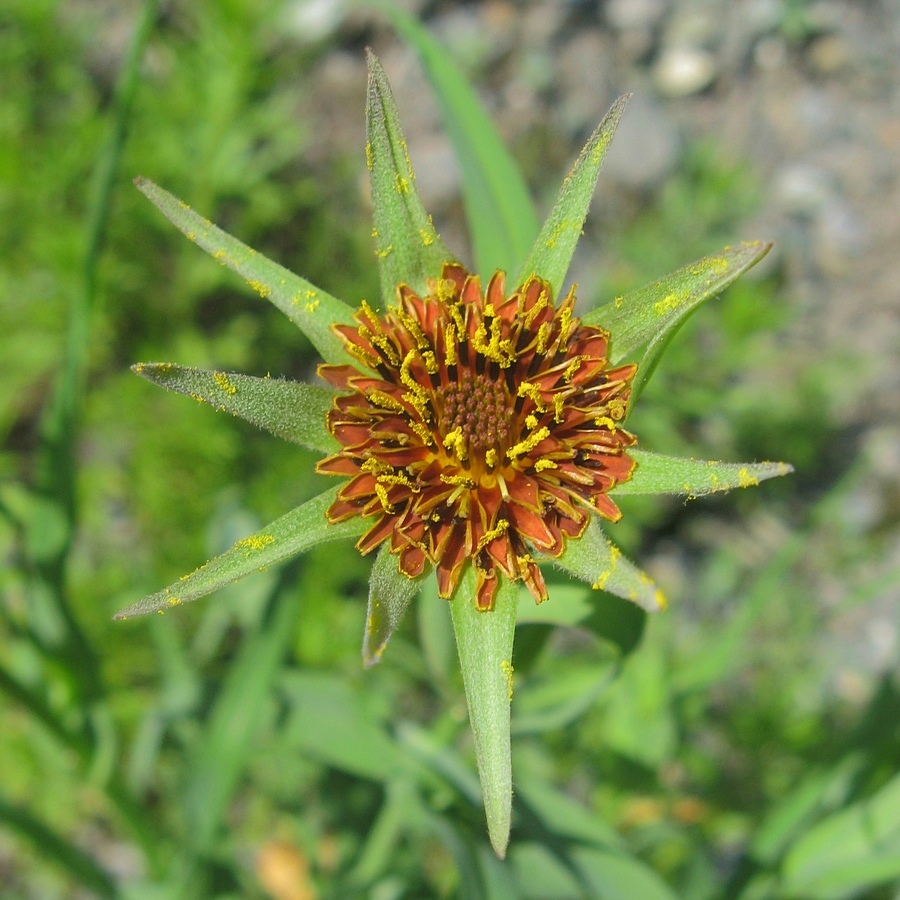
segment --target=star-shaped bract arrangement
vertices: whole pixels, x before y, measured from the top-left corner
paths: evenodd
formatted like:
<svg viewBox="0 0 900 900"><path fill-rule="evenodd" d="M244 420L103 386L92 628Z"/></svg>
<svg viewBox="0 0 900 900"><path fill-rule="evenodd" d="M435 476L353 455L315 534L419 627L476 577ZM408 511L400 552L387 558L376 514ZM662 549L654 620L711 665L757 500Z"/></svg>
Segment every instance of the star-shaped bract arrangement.
<svg viewBox="0 0 900 900"><path fill-rule="evenodd" d="M369 54L366 155L371 180L381 304L355 309L240 243L155 184L138 178L137 187L183 232L285 313L307 336L325 360L319 371L330 387L163 364L137 364L133 370L153 382L201 400L324 455L317 471L343 477L342 484L301 505L164 590L145 598L117 615L121 619L175 607L325 541L353 537L364 554L380 548L372 572L363 647L364 664L377 663L408 604L431 569L451 607L491 842L499 856L505 855L511 817L510 706L512 695L512 648L520 581L539 603L549 596L540 565L550 562L580 579L656 612L665 605L661 591L608 540L599 522L620 518L616 496L661 493L694 496L748 486L792 470L784 463L733 464L663 456L640 448L625 424L630 407L673 331L698 307L762 258L771 245L754 242L726 248L577 319L574 288L562 295L563 281L582 228L600 168L628 97L615 102L578 157L524 263L510 282L503 271L489 273L486 284L465 269L442 243L422 205L394 100L381 65ZM625 362L647 345L637 364Z"/></svg>

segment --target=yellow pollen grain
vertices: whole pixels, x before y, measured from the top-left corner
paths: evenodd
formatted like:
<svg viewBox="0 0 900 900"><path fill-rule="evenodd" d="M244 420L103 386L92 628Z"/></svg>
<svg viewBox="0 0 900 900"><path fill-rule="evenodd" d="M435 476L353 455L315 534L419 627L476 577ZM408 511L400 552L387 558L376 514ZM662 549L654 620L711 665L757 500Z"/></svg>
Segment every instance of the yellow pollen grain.
<svg viewBox="0 0 900 900"><path fill-rule="evenodd" d="M389 514L393 513L394 511L393 505L389 502L387 488L379 482L376 482L374 489L377 497L381 504L384 511Z"/></svg>
<svg viewBox="0 0 900 900"><path fill-rule="evenodd" d="M747 467L740 467L738 474L738 483L741 488L756 486L759 484L759 480L750 473Z"/></svg>
<svg viewBox="0 0 900 900"><path fill-rule="evenodd" d="M517 396L530 398L536 405L539 411L544 411L540 389L538 385L530 382L525 381L519 384L517 391Z"/></svg>
<svg viewBox="0 0 900 900"><path fill-rule="evenodd" d="M668 294L661 300L654 304L654 310L658 316L664 315L676 309L682 304L684 298L673 292Z"/></svg>
<svg viewBox="0 0 900 900"><path fill-rule="evenodd" d="M409 192L409 179L395 172L394 178L395 184L394 186L397 193L401 195L405 194Z"/></svg>
<svg viewBox="0 0 900 900"><path fill-rule="evenodd" d="M212 254L213 258L217 260L221 265L227 265L227 252L223 249L218 249Z"/></svg>
<svg viewBox="0 0 900 900"><path fill-rule="evenodd" d="M619 296L614 299L614 305L616 309L620 309L622 307L624 300L624 296Z"/></svg>
<svg viewBox="0 0 900 900"><path fill-rule="evenodd" d="M448 310L453 320L453 324L455 325L459 343L464 343L468 338L465 321L462 312L460 303L448 304Z"/></svg>
<svg viewBox="0 0 900 900"><path fill-rule="evenodd" d="M621 556L621 552L616 546L610 546L610 561L609 568L601 572L598 576L597 580L592 584L592 588L598 590L603 590L616 567Z"/></svg>
<svg viewBox="0 0 900 900"><path fill-rule="evenodd" d="M354 343L345 343L345 351L357 359L365 366L370 368L377 365L381 362L380 358L375 354Z"/></svg>
<svg viewBox="0 0 900 900"><path fill-rule="evenodd" d="M514 668L512 664L509 660L502 660L500 664L502 674L507 684L508 699L511 703L513 696L513 680Z"/></svg>
<svg viewBox="0 0 900 900"><path fill-rule="evenodd" d="M558 464L554 461L546 458L543 458L536 461L534 468L535 472L541 472L546 470L558 468Z"/></svg>
<svg viewBox="0 0 900 900"><path fill-rule="evenodd" d="M248 280L247 283L258 295L264 299L269 297L271 295L271 291L270 287L257 280Z"/></svg>
<svg viewBox="0 0 900 900"><path fill-rule="evenodd" d="M576 355L571 361L564 371L563 375L564 379L567 383L571 382L583 362L590 358L583 354L581 355Z"/></svg>
<svg viewBox="0 0 900 900"><path fill-rule="evenodd" d="M624 400L620 398L614 398L607 403L607 410L610 417L618 421L625 417L626 410L626 404Z"/></svg>
<svg viewBox="0 0 900 900"><path fill-rule="evenodd" d="M463 487L467 489L474 489L476 485L472 479L464 475L455 475L442 473L439 477L442 483L458 487Z"/></svg>
<svg viewBox="0 0 900 900"><path fill-rule="evenodd" d="M449 323L446 327L444 332L445 346L445 365L450 366L456 365L457 362L456 347L457 338L456 329L453 323Z"/></svg>
<svg viewBox="0 0 900 900"><path fill-rule="evenodd" d="M493 529L488 530L479 541L475 551L477 553L484 549L491 542L505 534L509 527L509 521L501 518Z"/></svg>
<svg viewBox="0 0 900 900"><path fill-rule="evenodd" d="M544 308L548 307L549 301L546 291L542 291L531 308L524 316L524 323L527 328L531 327L535 319ZM520 296L520 303L522 298Z"/></svg>
<svg viewBox="0 0 900 900"><path fill-rule="evenodd" d="M563 420L563 410L565 403L565 397L562 393L558 393L553 396L554 416L554 421L560 424Z"/></svg>
<svg viewBox="0 0 900 900"><path fill-rule="evenodd" d="M525 424L530 431L538 427L539 421L534 414L530 414L526 417Z"/></svg>
<svg viewBox="0 0 900 900"><path fill-rule="evenodd" d="M383 248L376 248L375 255L380 259L384 259L388 257L393 251L393 246L394 245L390 244Z"/></svg>
<svg viewBox="0 0 900 900"><path fill-rule="evenodd" d="M594 419L594 423L599 427L603 428L607 428L613 433L617 432L617 423L611 418L607 416L600 416Z"/></svg>
<svg viewBox="0 0 900 900"><path fill-rule="evenodd" d="M420 235L422 242L423 246L427 247L433 245L435 237L434 233L426 229L420 229Z"/></svg>
<svg viewBox="0 0 900 900"><path fill-rule="evenodd" d="M398 317L403 325L416 342L418 349L423 350L431 346L430 344L416 319L400 307L397 311Z"/></svg>
<svg viewBox="0 0 900 900"><path fill-rule="evenodd" d="M219 388L224 392L230 395L234 395L237 391L236 387L225 372L214 372L213 377Z"/></svg>
<svg viewBox="0 0 900 900"><path fill-rule="evenodd" d="M313 300L307 300L305 304L305 310L310 313L314 312L320 305L320 300L317 298Z"/></svg>
<svg viewBox="0 0 900 900"><path fill-rule="evenodd" d="M434 352L430 350L425 350L422 354L422 358L427 372L432 375L437 374L439 370L439 367Z"/></svg>
<svg viewBox="0 0 900 900"><path fill-rule="evenodd" d="M373 148L371 142L367 142L365 146L366 164L369 171L373 170L374 164L374 159Z"/></svg>
<svg viewBox="0 0 900 900"><path fill-rule="evenodd" d="M510 448L507 452L507 457L512 460L529 452L549 436L549 429L545 426L535 431L522 441Z"/></svg>
<svg viewBox="0 0 900 900"><path fill-rule="evenodd" d="M485 463L490 468L495 468L499 461L499 456L497 450L494 448L490 448L485 454Z"/></svg>
<svg viewBox="0 0 900 900"><path fill-rule="evenodd" d="M434 446L434 441L432 433L429 430L423 423L412 419L409 422L409 427L413 430L423 443L426 446L430 447Z"/></svg>
<svg viewBox="0 0 900 900"><path fill-rule="evenodd" d="M538 330L536 345L537 352L542 355L547 352L551 329L550 323L544 321Z"/></svg>
<svg viewBox="0 0 900 900"><path fill-rule="evenodd" d="M233 549L244 549L252 551L258 551L275 542L274 536L270 535L253 535L239 541L235 544Z"/></svg>
<svg viewBox="0 0 900 900"><path fill-rule="evenodd" d="M465 439L461 428L457 427L449 432L444 438L443 443L445 448L455 453L458 458L462 461L466 460L468 456Z"/></svg>

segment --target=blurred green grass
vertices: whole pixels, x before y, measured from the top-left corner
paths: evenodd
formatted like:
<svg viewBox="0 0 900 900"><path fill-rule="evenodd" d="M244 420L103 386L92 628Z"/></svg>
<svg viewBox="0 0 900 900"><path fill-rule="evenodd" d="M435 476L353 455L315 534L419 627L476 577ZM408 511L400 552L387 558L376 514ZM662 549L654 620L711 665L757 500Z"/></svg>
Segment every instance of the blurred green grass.
<svg viewBox="0 0 900 900"><path fill-rule="evenodd" d="M459 681L441 605L426 594L394 640L383 666L361 673L359 653L369 563L347 548L323 548L281 573L267 572L189 609L152 621L113 626L111 612L174 578L318 490L307 453L146 384L127 371L135 360L160 360L309 378L316 359L295 328L173 231L129 184L133 175L149 175L254 247L352 302L377 291L365 210L357 186L364 164L360 146L313 168L303 160L310 133L296 105L329 43L297 47L279 32L277 15L245 0L166 7L141 57L125 143L113 176L103 252L86 272L87 244L136 10L22 1L0 10L0 59L9 77L0 96L0 331L0 553L0 892L6 897L76 896L78 883L107 896L263 896L254 852L280 841L309 865L318 896L485 896L495 874L479 847L482 814L472 792ZM628 500L616 537L634 558L649 559L674 600L670 614L649 624L642 645L619 669L615 650L577 632L560 631L519 642L522 710L547 717L514 740L523 803L510 865L535 889L554 869L541 846L616 847L647 863L682 897L891 896L898 835L885 825L883 875L841 885L816 854L817 826L839 828L827 819L889 784L900 757L897 685L890 677L863 679L850 697L835 690L840 664L823 629L822 585L854 583L851 602L862 604L883 592L892 574L877 565L887 536L841 519L866 463L839 413L847 397L824 392L832 372L864 362L825 358L800 378L785 361L790 308L778 270L741 282L684 327L642 399L632 427L653 449L726 458L786 458L798 467L798 476L753 492L686 504ZM603 278L607 298L736 239L761 200L753 171L701 142L656 198L605 238L617 263ZM70 551L54 555L66 540L65 503L42 482L41 443L68 340L68 317L90 284L89 355L74 442L64 448L75 466L77 513ZM577 840L559 823L550 814L574 797L585 820ZM67 614L96 654L97 674L72 647ZM543 780L554 785L553 803L539 803ZM564 700L579 714L555 721Z"/></svg>

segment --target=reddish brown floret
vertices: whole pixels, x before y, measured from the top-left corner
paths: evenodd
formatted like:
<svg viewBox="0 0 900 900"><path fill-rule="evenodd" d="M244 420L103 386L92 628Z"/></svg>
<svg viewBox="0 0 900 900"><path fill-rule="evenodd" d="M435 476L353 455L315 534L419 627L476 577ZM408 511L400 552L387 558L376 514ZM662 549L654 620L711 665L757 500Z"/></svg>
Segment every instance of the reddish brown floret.
<svg viewBox="0 0 900 900"><path fill-rule="evenodd" d="M319 367L320 374L342 392L328 416L328 427L343 449L318 464L317 471L350 477L327 514L333 523L355 516L373 517L372 525L357 545L366 554L387 539L403 573L414 578L434 564L441 597L451 597L469 559L477 574L476 603L480 609L492 609L500 573L512 580L521 578L539 603L548 595L533 554L559 558L568 538L581 536L593 512L614 521L622 515L607 491L630 477L635 462L624 452L636 439L619 425L626 411L635 365L607 368L608 332L582 325L573 317L574 291L554 308L549 283L533 276L507 298L504 273L496 272L483 293L479 279L456 264L445 264L440 279L431 283L425 298L401 284L398 307L379 315L364 304L356 316L358 327L336 326L351 355L368 374L351 365Z"/></svg>

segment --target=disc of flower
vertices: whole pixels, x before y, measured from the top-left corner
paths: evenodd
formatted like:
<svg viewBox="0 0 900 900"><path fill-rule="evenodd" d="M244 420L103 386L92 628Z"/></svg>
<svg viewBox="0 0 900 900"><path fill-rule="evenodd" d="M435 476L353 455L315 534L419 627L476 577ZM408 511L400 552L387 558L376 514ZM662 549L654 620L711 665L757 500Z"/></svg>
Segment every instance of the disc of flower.
<svg viewBox="0 0 900 900"><path fill-rule="evenodd" d="M791 470L784 463L736 464L669 457L647 451L624 425L631 405L671 333L688 315L763 257L771 245L755 242L727 248L583 316L574 315L575 287L563 294L563 282L584 222L602 162L628 97L619 98L596 129L564 182L555 205L517 273L470 273L442 243L422 205L392 93L378 60L369 54L366 155L372 190L381 303L353 308L255 252L149 181L138 179L136 185L179 229L286 314L310 339L325 361L318 371L329 387L164 364L137 364L134 371L156 383L196 398L324 455L316 469L341 481L167 588L118 613L120 619L175 607L324 541L355 537L361 554L378 551L373 569L363 647L365 665L376 663L422 579L434 569L439 593L451 606L491 841L501 857L508 841L512 792L509 741L513 637L520 584L540 603L549 599L540 565L550 563L593 585L655 611L665 606L661 591L609 541L599 523L620 519L616 496L671 492L691 497L750 485Z"/></svg>

